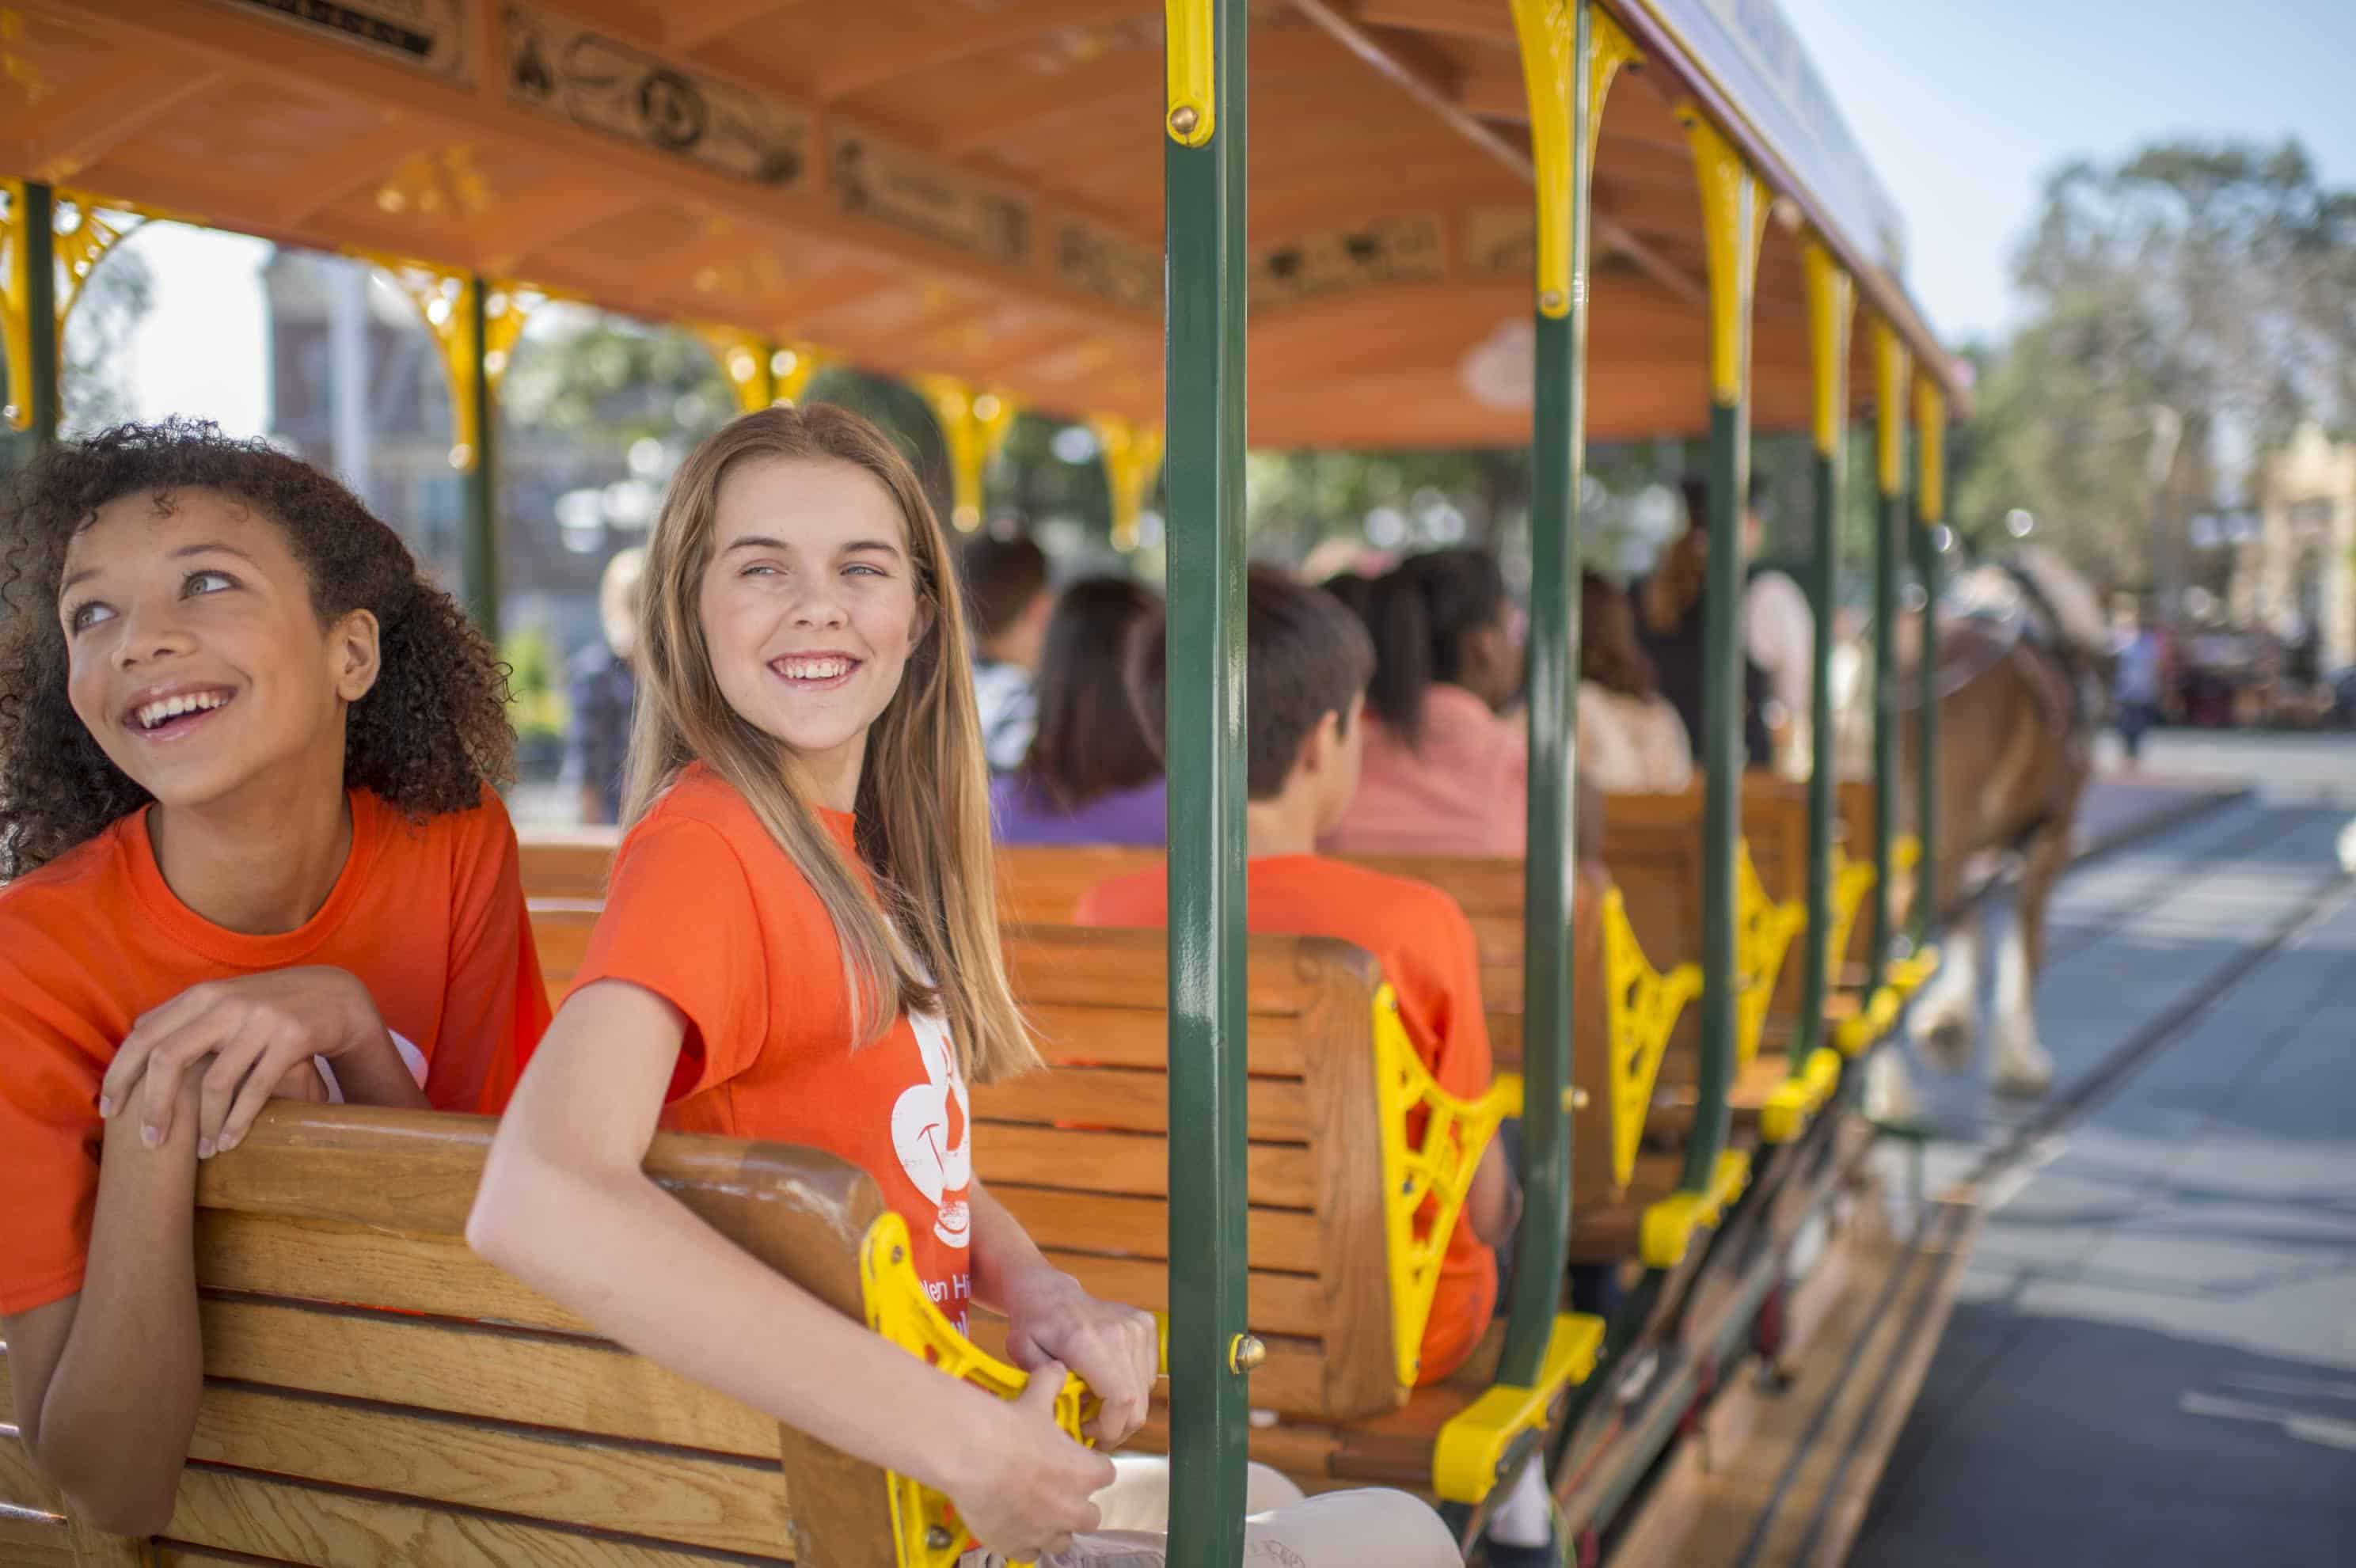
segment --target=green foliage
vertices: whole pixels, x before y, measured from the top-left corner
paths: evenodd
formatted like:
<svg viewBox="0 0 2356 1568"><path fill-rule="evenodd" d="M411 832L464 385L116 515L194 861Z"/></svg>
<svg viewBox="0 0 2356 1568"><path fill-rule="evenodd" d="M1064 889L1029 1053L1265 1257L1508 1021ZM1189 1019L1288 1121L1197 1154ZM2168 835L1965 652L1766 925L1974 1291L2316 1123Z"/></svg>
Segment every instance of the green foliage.
<svg viewBox="0 0 2356 1568"><path fill-rule="evenodd" d="M509 668L510 717L519 736L528 739L562 737L569 721L569 705L562 679L562 667L555 643L546 627L536 624L520 626L500 637L499 656Z"/></svg>

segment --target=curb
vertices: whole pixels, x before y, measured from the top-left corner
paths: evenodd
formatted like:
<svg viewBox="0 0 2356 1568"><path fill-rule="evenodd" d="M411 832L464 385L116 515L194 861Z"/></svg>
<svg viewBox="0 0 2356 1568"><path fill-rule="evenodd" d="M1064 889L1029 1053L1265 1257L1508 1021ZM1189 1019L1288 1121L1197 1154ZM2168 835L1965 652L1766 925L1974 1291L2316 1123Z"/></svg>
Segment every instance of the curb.
<svg viewBox="0 0 2356 1568"><path fill-rule="evenodd" d="M2248 782L2216 789L2186 792L2186 798L2145 816L2141 816L2076 849L2068 865L2072 869L2252 797L2256 792L2256 785Z"/></svg>

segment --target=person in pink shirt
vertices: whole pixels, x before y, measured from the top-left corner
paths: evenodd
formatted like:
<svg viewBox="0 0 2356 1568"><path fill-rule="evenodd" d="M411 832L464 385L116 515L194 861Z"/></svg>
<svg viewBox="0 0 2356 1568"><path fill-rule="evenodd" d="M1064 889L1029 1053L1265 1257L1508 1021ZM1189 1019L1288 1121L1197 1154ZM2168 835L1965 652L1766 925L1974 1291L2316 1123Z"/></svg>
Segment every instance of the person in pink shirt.
<svg viewBox="0 0 2356 1568"><path fill-rule="evenodd" d="M1367 622L1378 659L1369 696L1361 785L1346 815L1320 845L1329 853L1519 857L1526 846L1526 736L1520 718L1506 716L1522 693L1523 652L1504 577L1494 558L1476 549L1449 549L1411 557L1381 579L1329 585Z"/></svg>

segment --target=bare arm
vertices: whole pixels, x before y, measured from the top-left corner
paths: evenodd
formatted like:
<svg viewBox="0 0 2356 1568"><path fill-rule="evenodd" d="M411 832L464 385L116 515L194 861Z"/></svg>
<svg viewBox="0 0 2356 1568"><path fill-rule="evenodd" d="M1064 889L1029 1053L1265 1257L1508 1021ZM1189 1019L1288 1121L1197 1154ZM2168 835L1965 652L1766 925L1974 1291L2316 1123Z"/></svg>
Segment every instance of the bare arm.
<svg viewBox="0 0 2356 1568"><path fill-rule="evenodd" d="M1474 1236L1483 1244L1494 1248L1503 1244L1513 1232L1520 1215L1522 1193L1509 1168L1502 1140L1493 1137L1484 1150L1467 1196L1462 1221L1472 1225Z"/></svg>
<svg viewBox="0 0 2356 1568"><path fill-rule="evenodd" d="M1075 1278L1048 1261L1014 1217L975 1179L968 1194L973 1219L971 1248L975 1299L1001 1311L1009 1317L1008 1353L1017 1365L1030 1371L1052 1362L1070 1367L1103 1403L1088 1434L1107 1447L1118 1446L1144 1424L1158 1368L1158 1331L1150 1313L1094 1298Z"/></svg>
<svg viewBox="0 0 2356 1568"><path fill-rule="evenodd" d="M648 1358L845 1450L946 1491L983 1542L1012 1556L1030 1556L1098 1523L1090 1494L1112 1479L1110 1463L1068 1441L1045 1414L1050 1390L1011 1406L926 1367L837 1313L727 1241L648 1179L641 1168L684 1034L685 1018L667 1001L633 985L606 980L569 998L535 1054L501 1123L468 1225L468 1241L478 1253Z"/></svg>
<svg viewBox="0 0 2356 1568"><path fill-rule="evenodd" d="M87 1269L80 1293L4 1321L18 1423L26 1448L88 1522L106 1531L143 1537L164 1530L172 1511L201 1390L201 1358L192 1247L198 1079L191 1073L181 1082L179 1112L158 1147L143 1147L137 1117L117 1116L106 1125Z"/></svg>

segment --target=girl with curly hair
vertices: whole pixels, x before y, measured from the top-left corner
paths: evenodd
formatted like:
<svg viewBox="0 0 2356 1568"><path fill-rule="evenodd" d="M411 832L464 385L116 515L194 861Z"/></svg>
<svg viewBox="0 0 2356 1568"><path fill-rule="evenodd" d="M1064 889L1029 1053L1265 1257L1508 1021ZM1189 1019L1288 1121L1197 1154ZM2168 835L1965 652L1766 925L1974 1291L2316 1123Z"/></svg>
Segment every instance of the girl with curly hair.
<svg viewBox="0 0 2356 1568"><path fill-rule="evenodd" d="M493 787L510 774L513 741L493 652L448 596L423 581L400 539L335 480L262 444L230 441L210 426L173 421L52 447L16 477L0 512L0 1311L24 1444L91 1522L123 1533L150 1534L170 1516L202 1379L191 1235L196 1163L236 1145L271 1096L496 1112L548 1014L525 912L514 835Z"/></svg>

